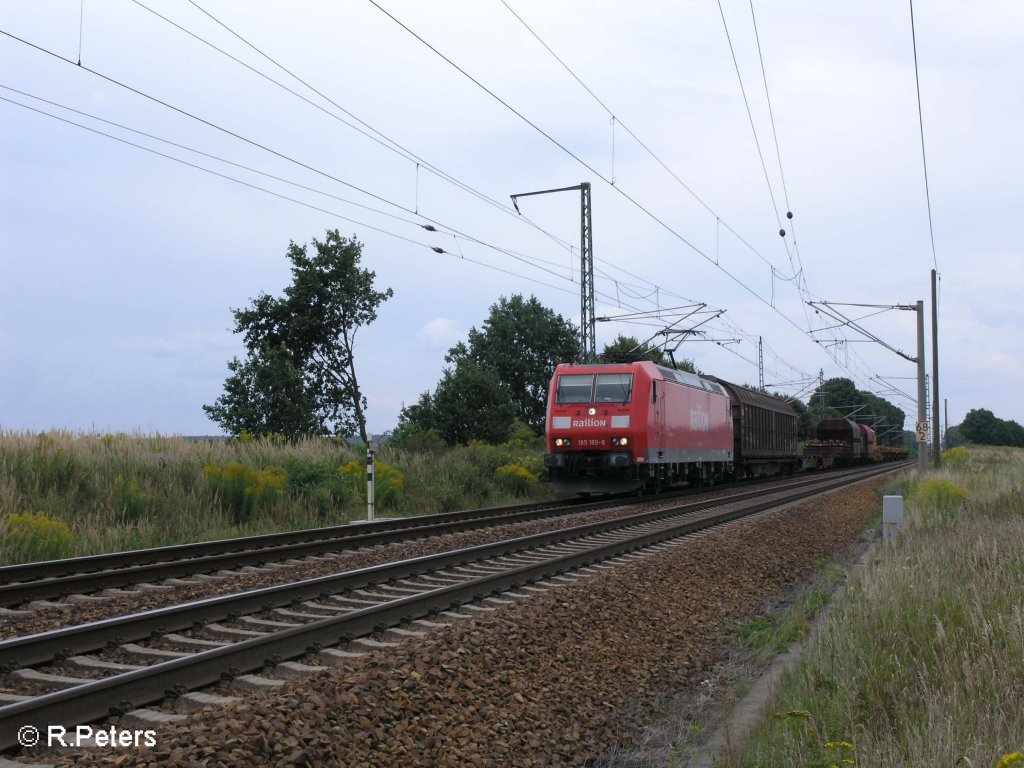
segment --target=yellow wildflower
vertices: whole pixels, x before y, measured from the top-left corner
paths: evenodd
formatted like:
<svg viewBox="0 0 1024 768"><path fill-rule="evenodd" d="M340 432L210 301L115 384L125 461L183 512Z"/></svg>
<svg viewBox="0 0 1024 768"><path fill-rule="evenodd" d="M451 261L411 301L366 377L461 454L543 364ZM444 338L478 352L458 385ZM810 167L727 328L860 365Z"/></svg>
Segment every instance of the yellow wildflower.
<svg viewBox="0 0 1024 768"><path fill-rule="evenodd" d="M774 717L778 719L786 719L792 717L808 718L811 716L809 711L805 710L790 710L784 713L779 712L774 714Z"/></svg>
<svg viewBox="0 0 1024 768"><path fill-rule="evenodd" d="M1012 766L1020 764L1024 764L1024 755L1020 752L1014 752L1004 756L997 764L996 768L1009 768Z"/></svg>

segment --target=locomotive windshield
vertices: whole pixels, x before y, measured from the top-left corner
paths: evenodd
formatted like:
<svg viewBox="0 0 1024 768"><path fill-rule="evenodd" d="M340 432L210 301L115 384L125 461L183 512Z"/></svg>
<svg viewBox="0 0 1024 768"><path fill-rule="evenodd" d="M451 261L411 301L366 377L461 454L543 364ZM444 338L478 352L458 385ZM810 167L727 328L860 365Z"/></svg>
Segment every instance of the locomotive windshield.
<svg viewBox="0 0 1024 768"><path fill-rule="evenodd" d="M586 404L591 402L594 378L593 374L562 374L558 379L556 398L557 404Z"/></svg>
<svg viewBox="0 0 1024 768"><path fill-rule="evenodd" d="M594 402L599 403L618 403L622 404L631 402L633 375L629 373L625 374L597 374Z"/></svg>

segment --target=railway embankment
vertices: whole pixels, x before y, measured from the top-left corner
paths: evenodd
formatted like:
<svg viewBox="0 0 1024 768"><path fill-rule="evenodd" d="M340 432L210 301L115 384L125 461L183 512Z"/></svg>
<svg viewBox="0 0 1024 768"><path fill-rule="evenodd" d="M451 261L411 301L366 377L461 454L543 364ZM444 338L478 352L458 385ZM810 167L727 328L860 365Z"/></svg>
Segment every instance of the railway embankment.
<svg viewBox="0 0 1024 768"><path fill-rule="evenodd" d="M322 765L585 765L640 737L643 730L680 691L700 690L726 656L738 625L766 615L766 609L820 570L820 563L853 544L878 511L880 498L871 485L850 490L823 496L717 530L614 567L596 568L593 575L554 589L537 588L530 597L459 619L438 618L443 626L395 646L372 650L338 667L287 684L272 692L246 694L239 704L196 712L185 721L157 729L156 746L47 756L48 760L79 765L216 765L231 766Z"/></svg>
<svg viewBox="0 0 1024 768"><path fill-rule="evenodd" d="M732 744L716 764L724 768L756 765L999 766L1024 765L1024 576L1024 450L971 447L945 453L944 469L921 480L910 477L901 490L907 495L907 523L895 542L880 546L825 617L810 649L775 689L752 739Z"/></svg>

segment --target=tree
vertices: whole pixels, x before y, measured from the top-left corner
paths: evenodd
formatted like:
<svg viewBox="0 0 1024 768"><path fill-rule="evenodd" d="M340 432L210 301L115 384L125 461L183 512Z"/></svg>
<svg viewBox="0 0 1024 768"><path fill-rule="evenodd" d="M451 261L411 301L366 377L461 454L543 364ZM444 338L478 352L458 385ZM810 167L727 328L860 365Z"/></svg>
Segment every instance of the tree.
<svg viewBox="0 0 1024 768"><path fill-rule="evenodd" d="M990 410L984 409L973 409L968 412L960 426L960 432L968 442L979 444L993 444L996 437L998 420Z"/></svg>
<svg viewBox="0 0 1024 768"><path fill-rule="evenodd" d="M437 431L451 445L467 443L475 439L490 443L503 443L509 438L516 415L516 408L507 390L492 371L465 364L446 370L433 395L423 394L413 411L406 420L411 421L418 416L419 420L412 422Z"/></svg>
<svg viewBox="0 0 1024 768"><path fill-rule="evenodd" d="M528 301L518 294L506 299L502 297L493 305L481 329L471 328L467 341L452 346L445 358L449 365L433 393L423 393L415 404L403 408L399 420L399 432L433 431L443 436L450 445L475 440L504 443L512 433L517 419L538 435L543 433L548 384L558 363L575 361L579 352L578 332L574 326L532 297Z"/></svg>
<svg viewBox="0 0 1024 768"><path fill-rule="evenodd" d="M963 435L960 426L947 427L944 440L944 449L947 450L963 445L968 442Z"/></svg>
<svg viewBox="0 0 1024 768"><path fill-rule="evenodd" d="M360 329L376 320L378 306L393 295L393 290L378 291L374 289L375 272L359 267L363 245L354 238L343 238L337 230L328 230L323 242L313 238L316 253L311 256L305 246L291 242L286 255L292 264L292 284L285 288L283 298L261 293L246 309L232 309L235 320L234 332L243 334L248 357L244 364L234 360L233 374L225 383L225 392L213 406L202 406L211 418L233 434L241 422L283 426L282 434L292 437L301 434L357 434L366 442L366 400L359 387L354 362L355 338ZM295 401L271 396L273 383L296 395ZM308 418L297 418L296 409L308 411Z"/></svg>
<svg viewBox="0 0 1024 768"><path fill-rule="evenodd" d="M251 434L316 435L323 434L322 425L315 416L317 407L313 394L308 387L301 370L296 368L288 351L282 347L267 347L241 361L236 357L227 364L232 374L225 382L224 393L212 406L202 406L211 418L232 434L237 435L244 431Z"/></svg>
<svg viewBox="0 0 1024 768"><path fill-rule="evenodd" d="M783 401L790 405L797 415L797 440L806 440L814 437L814 426L808 406L799 399L780 392L771 392L771 396Z"/></svg>
<svg viewBox="0 0 1024 768"><path fill-rule="evenodd" d="M699 373L692 359L682 358L674 363L672 359L660 348L646 343L641 344L636 338L621 334L610 344L606 345L600 356L601 361L605 363L630 362L647 360L666 367L672 367L695 374Z"/></svg>
<svg viewBox="0 0 1024 768"><path fill-rule="evenodd" d="M1014 420L1006 421L995 416L992 411L985 409L973 409L967 413L959 428L959 432L965 440L971 443L993 445L1024 446L1024 428Z"/></svg>
<svg viewBox="0 0 1024 768"><path fill-rule="evenodd" d="M602 362L608 363L631 362L643 360L648 360L660 365L666 366L670 365L663 351L659 347L650 346L646 343L642 344L634 337L630 337L620 334L612 343L605 346L600 356Z"/></svg>
<svg viewBox="0 0 1024 768"><path fill-rule="evenodd" d="M450 349L445 360L456 367L471 367L490 372L506 392L514 408L514 415L532 428L537 435L543 432L548 385L558 363L575 361L579 354L578 329L552 310L545 307L532 295L528 301L518 294L507 299L502 297L493 305L480 330L473 328L469 331L467 342L460 342Z"/></svg>
<svg viewBox="0 0 1024 768"><path fill-rule="evenodd" d="M434 433L441 436L448 445L464 444L476 440L492 443L503 443L510 437L517 413L508 392L492 372L467 364L461 364L445 370L433 394L425 391L415 404L402 408L396 433L402 436L407 434Z"/></svg>
<svg viewBox="0 0 1024 768"><path fill-rule="evenodd" d="M853 381L846 378L830 378L817 388L808 401L809 408L816 416L820 416L822 405L824 405L825 417L840 417L857 406L862 404L862 399Z"/></svg>
<svg viewBox="0 0 1024 768"><path fill-rule="evenodd" d="M845 378L832 378L825 381L811 396L808 402L808 427L815 430L823 409L825 418L845 417L867 425L879 425L878 434L887 436L881 439L882 443L890 445L899 445L902 439L901 434L905 421L905 413L896 406L884 399L866 391L859 391L852 380Z"/></svg>

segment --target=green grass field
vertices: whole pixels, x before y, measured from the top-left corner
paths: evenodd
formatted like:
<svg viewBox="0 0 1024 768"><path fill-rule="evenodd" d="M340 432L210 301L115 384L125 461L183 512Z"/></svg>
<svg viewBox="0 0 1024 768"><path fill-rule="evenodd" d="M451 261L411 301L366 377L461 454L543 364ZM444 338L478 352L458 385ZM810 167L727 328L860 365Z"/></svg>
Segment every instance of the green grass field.
<svg viewBox="0 0 1024 768"><path fill-rule="evenodd" d="M874 767L1024 766L1024 581L1024 449L959 448L947 453L944 469L919 483L914 477L885 492L906 494L908 519L896 543L882 546L862 578L855 580L831 610L814 645L794 673L787 675L772 701L768 715L739 756L723 759L721 766L827 768L858 765Z"/></svg>
<svg viewBox="0 0 1024 768"><path fill-rule="evenodd" d="M5 564L344 523L366 517L366 453L329 438L291 443L279 440L190 441L179 437L55 433L0 433L0 564ZM539 479L542 472L542 447L519 440L512 446L481 445L414 451L385 446L377 453L376 504L378 517L424 514L548 498L553 494Z"/></svg>

